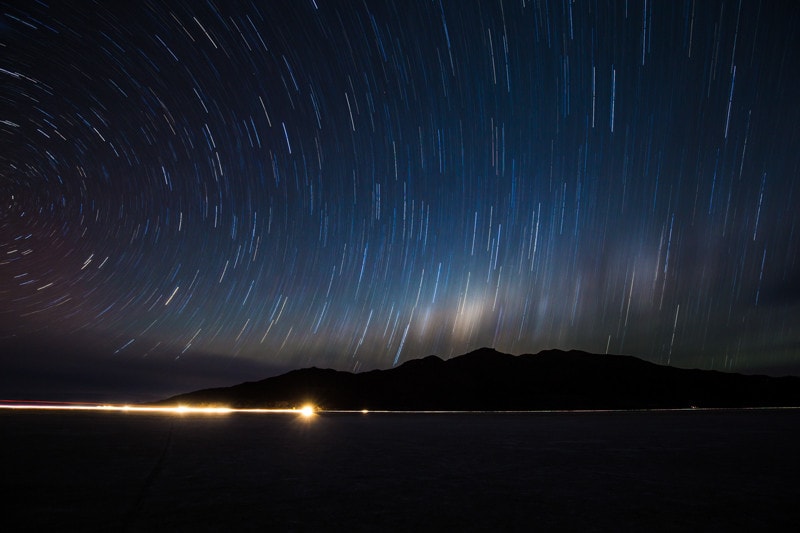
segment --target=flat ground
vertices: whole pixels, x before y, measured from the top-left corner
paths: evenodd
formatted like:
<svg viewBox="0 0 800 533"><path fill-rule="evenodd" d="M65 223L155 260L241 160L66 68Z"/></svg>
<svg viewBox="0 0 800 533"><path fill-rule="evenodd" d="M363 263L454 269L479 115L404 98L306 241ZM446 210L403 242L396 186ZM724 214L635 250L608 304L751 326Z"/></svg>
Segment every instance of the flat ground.
<svg viewBox="0 0 800 533"><path fill-rule="evenodd" d="M76 531L361 530L501 530L662 531L793 530L800 521L800 459L800 411L724 411L504 414L320 414L309 420L286 414L172 415L77 412L0 412L4 524L16 524L9 531L72 530Z"/></svg>

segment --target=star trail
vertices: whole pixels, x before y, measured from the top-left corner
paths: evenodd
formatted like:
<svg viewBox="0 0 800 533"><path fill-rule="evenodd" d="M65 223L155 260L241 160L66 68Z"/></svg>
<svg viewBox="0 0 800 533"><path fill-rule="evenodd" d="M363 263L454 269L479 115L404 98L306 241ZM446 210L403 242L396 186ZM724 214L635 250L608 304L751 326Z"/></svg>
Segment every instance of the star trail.
<svg viewBox="0 0 800 533"><path fill-rule="evenodd" d="M27 343L51 346L46 357L28 359L37 370L67 362L90 374L98 360L108 369L146 358L187 366L209 358L229 366L328 367L354 371L389 367L429 354L451 357L484 345L516 354L555 348L630 354L663 364L745 372L800 366L800 247L797 180L800 169L800 7L791 3L749 1L346 1L9 2L3 4L0 22L0 327L6 368L25 366Z"/></svg>

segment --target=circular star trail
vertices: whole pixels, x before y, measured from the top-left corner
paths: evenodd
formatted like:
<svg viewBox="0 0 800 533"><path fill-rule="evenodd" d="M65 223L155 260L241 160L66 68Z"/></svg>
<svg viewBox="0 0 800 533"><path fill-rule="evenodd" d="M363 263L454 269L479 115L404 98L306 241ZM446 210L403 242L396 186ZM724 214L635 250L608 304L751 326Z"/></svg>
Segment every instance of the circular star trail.
<svg viewBox="0 0 800 533"><path fill-rule="evenodd" d="M660 363L742 371L800 363L800 241L798 224L800 9L793 5L745 0L716 2L427 1L291 2L14 2L3 4L0 20L0 336L81 344L111 360L149 357L190 360L201 356L295 367L312 365L351 370L386 368L426 354L456 355L484 345L515 354L557 348L632 354Z"/></svg>

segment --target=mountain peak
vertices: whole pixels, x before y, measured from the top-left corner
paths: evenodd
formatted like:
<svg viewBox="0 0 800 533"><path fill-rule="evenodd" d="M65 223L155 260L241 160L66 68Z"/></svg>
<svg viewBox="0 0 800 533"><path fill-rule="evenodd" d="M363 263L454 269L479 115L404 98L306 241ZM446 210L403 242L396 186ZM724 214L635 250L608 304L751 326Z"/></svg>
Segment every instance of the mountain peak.
<svg viewBox="0 0 800 533"><path fill-rule="evenodd" d="M800 377L773 378L697 370L686 370L658 365L628 356L602 355L576 351L551 350L519 356L502 353L490 348L481 348L463 355L444 360L435 355L408 361L395 368L357 374L335 370L313 368L297 370L276 377L226 388L203 390L170 398L159 404L214 404L235 407L283 407L313 402L323 409L362 410L530 410L553 409L636 409L661 408L800 406Z"/></svg>

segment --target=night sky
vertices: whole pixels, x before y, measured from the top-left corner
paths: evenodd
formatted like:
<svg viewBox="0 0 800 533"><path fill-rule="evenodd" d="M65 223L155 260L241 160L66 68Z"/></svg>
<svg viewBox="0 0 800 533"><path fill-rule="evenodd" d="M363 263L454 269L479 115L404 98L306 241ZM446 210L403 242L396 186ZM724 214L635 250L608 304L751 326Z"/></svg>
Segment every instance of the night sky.
<svg viewBox="0 0 800 533"><path fill-rule="evenodd" d="M0 396L129 396L259 379L283 370L314 365L352 371L386 368L429 354L451 357L485 345L516 354L559 348L635 355L657 363L740 372L800 373L800 108L800 5L794 2L684 1L274 1L27 2L2 3L0 50Z"/></svg>

